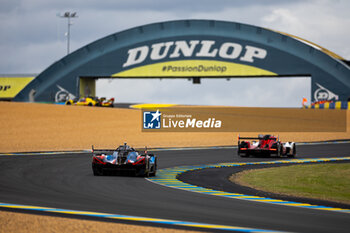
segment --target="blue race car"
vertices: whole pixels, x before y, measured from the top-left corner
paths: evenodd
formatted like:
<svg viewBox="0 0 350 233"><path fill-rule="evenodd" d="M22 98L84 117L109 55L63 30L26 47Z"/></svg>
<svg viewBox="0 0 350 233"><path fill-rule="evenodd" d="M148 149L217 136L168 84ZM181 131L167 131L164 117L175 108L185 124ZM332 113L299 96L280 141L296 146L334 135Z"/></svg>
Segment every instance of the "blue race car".
<svg viewBox="0 0 350 233"><path fill-rule="evenodd" d="M96 176L100 176L110 174L119 174L123 173L128 172L137 176L143 176L147 177L151 176L155 176L157 171L157 157L153 154L149 154L147 151L147 147L143 153L136 150L125 143L114 150L96 150L92 146L92 155L93 153L92 166L93 174Z"/></svg>

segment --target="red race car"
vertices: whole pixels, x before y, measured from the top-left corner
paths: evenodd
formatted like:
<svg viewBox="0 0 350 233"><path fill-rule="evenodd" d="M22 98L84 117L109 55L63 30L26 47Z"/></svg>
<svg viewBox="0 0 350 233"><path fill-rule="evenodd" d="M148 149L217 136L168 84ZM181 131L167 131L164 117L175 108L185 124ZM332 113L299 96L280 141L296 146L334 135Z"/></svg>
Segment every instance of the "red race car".
<svg viewBox="0 0 350 233"><path fill-rule="evenodd" d="M261 134L256 137L240 137L238 134L238 155L242 157L247 157L251 155L267 155L269 156L273 155L277 157L287 156L290 157L295 157L296 153L296 147L295 142L290 142L282 143L279 138L272 135L263 135Z"/></svg>

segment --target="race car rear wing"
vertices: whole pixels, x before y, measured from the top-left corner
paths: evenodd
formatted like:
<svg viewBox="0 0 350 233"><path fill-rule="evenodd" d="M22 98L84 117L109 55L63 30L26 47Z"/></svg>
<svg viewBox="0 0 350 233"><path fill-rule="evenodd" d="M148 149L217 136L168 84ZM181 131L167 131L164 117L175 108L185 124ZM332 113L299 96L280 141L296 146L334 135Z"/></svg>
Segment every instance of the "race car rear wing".
<svg viewBox="0 0 350 233"><path fill-rule="evenodd" d="M93 144L92 147L91 152L94 154L113 154L114 151L116 151L116 149L95 149ZM144 152L146 155L148 152L148 151L147 147L143 148L136 148L134 149L138 152Z"/></svg>
<svg viewBox="0 0 350 233"><path fill-rule="evenodd" d="M92 154L114 154L112 153L116 150L110 149L95 149L93 145L92 146L92 151L91 149Z"/></svg>
<svg viewBox="0 0 350 233"><path fill-rule="evenodd" d="M241 137L238 133L238 143L241 139L250 140L258 140L263 139L267 140L270 139L274 139L276 138L272 135L269 135L269 137L266 137L266 135L258 135L258 137ZM279 140L279 136L278 135L277 140Z"/></svg>
<svg viewBox="0 0 350 233"><path fill-rule="evenodd" d="M261 139L263 138L255 137L242 137L238 136L238 140L243 139L252 140L257 139Z"/></svg>

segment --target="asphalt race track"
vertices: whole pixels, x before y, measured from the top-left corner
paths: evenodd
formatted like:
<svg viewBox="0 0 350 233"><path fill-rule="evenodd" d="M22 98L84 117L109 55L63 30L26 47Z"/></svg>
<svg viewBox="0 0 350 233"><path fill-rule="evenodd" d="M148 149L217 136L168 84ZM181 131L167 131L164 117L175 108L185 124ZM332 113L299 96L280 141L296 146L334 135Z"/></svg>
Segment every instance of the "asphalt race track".
<svg viewBox="0 0 350 233"><path fill-rule="evenodd" d="M92 175L90 153L83 153L79 154L21 155L0 156L0 202L76 210L89 211L178 220L223 225L296 232L349 232L350 226L350 215L346 213L267 204L207 195L165 187L148 181L144 178L123 176L112 176L96 177ZM159 169L177 166L230 162L255 161L267 161L274 160L274 158L241 158L236 155L236 149L210 149L200 150L183 150L157 151ZM344 157L350 155L350 143L336 144L306 145L298 146L297 158Z"/></svg>

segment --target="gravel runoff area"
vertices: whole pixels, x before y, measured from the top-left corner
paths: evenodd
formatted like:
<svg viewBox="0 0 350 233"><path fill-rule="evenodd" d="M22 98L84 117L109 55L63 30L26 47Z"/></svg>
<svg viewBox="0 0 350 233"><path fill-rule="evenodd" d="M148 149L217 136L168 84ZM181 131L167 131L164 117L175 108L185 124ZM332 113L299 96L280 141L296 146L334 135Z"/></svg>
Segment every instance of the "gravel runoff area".
<svg viewBox="0 0 350 233"><path fill-rule="evenodd" d="M189 133L169 132L163 133L141 132L141 114L140 110L111 108L105 108L29 103L0 102L0 126L2 134L0 134L0 153L6 152L43 151L79 150L90 149L92 144L97 148L113 148L125 142L135 147L189 147L212 146L228 146L237 145L237 133L225 132L217 132L203 133L197 132ZM281 141L294 141L298 142L343 139L350 139L350 131L348 125L347 132L334 133L279 133ZM257 133L245 133L244 136L257 136ZM243 124L246 120L243 116L239 121ZM260 107L259 112L263 111Z"/></svg>
<svg viewBox="0 0 350 233"><path fill-rule="evenodd" d="M159 233L166 233L197 232L195 231L190 231L175 229L168 229L157 227L133 225L127 224L86 220L82 220L69 218L48 216L36 215L3 211L0 210L0 232L7 233L15 232L18 233L34 232L41 233L39 232L47 233L45 232L58 233L67 232L71 233L80 232L109 232L128 233L133 232L144 233L148 232Z"/></svg>
<svg viewBox="0 0 350 233"><path fill-rule="evenodd" d="M0 136L0 153L11 152L50 151L62 151L90 149L92 144L97 148L114 148L118 145L126 142L135 147L190 147L213 146L231 146L237 144L237 135L232 133L141 133L141 110L82 107L74 106L64 106L48 104L6 102L0 102L0 127L3 132ZM99 222L56 217L44 216L0 211L0 232L71 232L122 232L180 232L180 230L112 223ZM350 138L349 125L346 132L340 133L279 133L281 140L295 141L299 142L344 139ZM256 136L257 133L248 133L244 136Z"/></svg>

